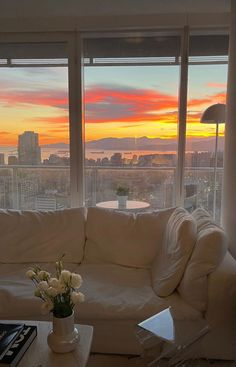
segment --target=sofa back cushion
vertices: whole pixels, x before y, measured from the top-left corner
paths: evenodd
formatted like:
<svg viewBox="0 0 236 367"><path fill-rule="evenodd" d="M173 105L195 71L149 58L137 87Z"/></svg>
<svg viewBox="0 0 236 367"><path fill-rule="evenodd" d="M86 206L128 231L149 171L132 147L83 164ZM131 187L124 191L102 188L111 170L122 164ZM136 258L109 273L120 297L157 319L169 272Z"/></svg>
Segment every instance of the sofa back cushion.
<svg viewBox="0 0 236 367"><path fill-rule="evenodd" d="M162 246L161 253L157 256L152 265L152 277L153 287L157 295L163 297L169 296L177 287L181 279L190 256L196 241L197 230L196 223L186 210L182 208L176 208L170 217L167 224L165 232L165 238Z"/></svg>
<svg viewBox="0 0 236 367"><path fill-rule="evenodd" d="M178 291L184 300L194 307L196 309L200 311L205 311L207 307L207 299L208 287L207 276L217 267L224 258L227 248L227 241L226 236L221 227L216 224L208 213L203 208L197 208L192 214L197 223L197 241L191 257L186 268L184 275L178 288Z"/></svg>
<svg viewBox="0 0 236 367"><path fill-rule="evenodd" d="M159 211L155 211L148 213L139 213L135 215L131 213L117 211L99 208L88 208L88 212L86 226L86 235L85 256L84 261L87 263L109 263L132 267L142 268L146 268L150 266L162 242L164 230L167 221L174 209L173 208Z"/></svg>
<svg viewBox="0 0 236 367"><path fill-rule="evenodd" d="M55 262L65 253L64 261L78 263L82 261L85 238L85 212L84 208L74 208L55 211L24 211L0 210L0 244L1 248L0 255L0 262L5 263L23 263Z"/></svg>

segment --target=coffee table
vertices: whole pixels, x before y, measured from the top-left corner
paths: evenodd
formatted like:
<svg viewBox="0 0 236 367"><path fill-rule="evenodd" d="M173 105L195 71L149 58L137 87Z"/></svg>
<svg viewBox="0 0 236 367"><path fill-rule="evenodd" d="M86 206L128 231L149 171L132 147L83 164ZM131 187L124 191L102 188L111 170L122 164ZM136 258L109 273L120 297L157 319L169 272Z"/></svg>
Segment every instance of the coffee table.
<svg viewBox="0 0 236 367"><path fill-rule="evenodd" d="M204 335L208 333L210 329L206 320L202 318L194 320L182 320L175 318L174 310L170 307L139 323L137 329L136 334L143 349L143 357L146 358L148 367L171 366L186 366L188 365L187 361L190 360L190 367L191 365L191 360L195 358L195 350Z"/></svg>
<svg viewBox="0 0 236 367"><path fill-rule="evenodd" d="M4 320L3 322L9 323L13 323L20 322L30 325L37 325L37 336L29 347L17 366L18 367L85 367L87 363L90 352L93 334L93 328L92 326L76 324L76 326L79 332L80 338L77 348L72 352L67 353L63 354L53 353L49 347L47 343L47 336L52 328L52 323L43 321L17 320Z"/></svg>

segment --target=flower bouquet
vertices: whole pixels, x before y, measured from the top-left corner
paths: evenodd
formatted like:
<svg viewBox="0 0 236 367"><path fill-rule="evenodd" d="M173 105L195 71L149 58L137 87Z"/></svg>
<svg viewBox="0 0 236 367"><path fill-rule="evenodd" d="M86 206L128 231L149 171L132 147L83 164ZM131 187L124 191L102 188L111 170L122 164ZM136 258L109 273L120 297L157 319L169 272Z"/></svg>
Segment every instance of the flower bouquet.
<svg viewBox="0 0 236 367"><path fill-rule="evenodd" d="M63 265L62 261L63 255L58 262L55 263L56 273L54 277L48 272L42 269L37 265L33 266L26 272L26 276L31 279L34 283L36 287L34 294L37 297L41 298L43 301L41 308L42 313L45 314L51 311L55 317L60 318L64 318L69 316L73 313L73 309L76 304L84 301L84 294L78 291L82 283L82 279L80 275L76 273L71 272L67 270L63 269Z"/></svg>

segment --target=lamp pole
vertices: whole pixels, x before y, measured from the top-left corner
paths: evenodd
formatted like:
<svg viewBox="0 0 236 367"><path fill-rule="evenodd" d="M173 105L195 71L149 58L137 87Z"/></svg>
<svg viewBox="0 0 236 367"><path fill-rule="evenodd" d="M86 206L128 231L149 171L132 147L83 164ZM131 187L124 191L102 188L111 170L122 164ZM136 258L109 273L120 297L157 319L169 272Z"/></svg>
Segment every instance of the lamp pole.
<svg viewBox="0 0 236 367"><path fill-rule="evenodd" d="M213 218L216 219L216 203L217 181L217 160L218 142L219 124L221 123L225 123L225 104L219 103L212 105L206 109L202 115L200 122L202 123L211 124L215 124L216 126L215 141L214 164L214 174L213 193Z"/></svg>
<svg viewBox="0 0 236 367"><path fill-rule="evenodd" d="M213 217L215 220L216 216L216 201L217 183L217 160L218 142L218 135L219 125L217 121L216 123L216 132L215 145L214 162L214 181L213 198Z"/></svg>

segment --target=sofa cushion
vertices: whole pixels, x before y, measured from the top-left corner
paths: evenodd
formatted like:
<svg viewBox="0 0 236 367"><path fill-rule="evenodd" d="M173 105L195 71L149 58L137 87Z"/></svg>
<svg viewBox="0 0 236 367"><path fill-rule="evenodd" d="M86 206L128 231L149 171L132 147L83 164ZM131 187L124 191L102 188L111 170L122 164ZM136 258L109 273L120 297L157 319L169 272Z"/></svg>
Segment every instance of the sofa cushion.
<svg viewBox="0 0 236 367"><path fill-rule="evenodd" d="M173 208L165 210L155 211L148 213L139 213L135 215L131 213L121 212L107 209L97 208L88 208L88 212L86 226L86 239L84 263L106 263L117 264L132 267L144 268L149 267L161 244L163 239L164 228L169 217L173 211Z"/></svg>
<svg viewBox="0 0 236 367"><path fill-rule="evenodd" d="M80 320L91 320L95 319L106 320L135 320L140 321L160 311L169 306L173 308L177 317L181 319L194 319L199 317L200 313L196 312L193 308L186 304L177 293L165 299L157 296L152 288L151 273L149 269L141 269L129 268L117 265L105 264L81 264L78 268L78 272L82 275L83 281L81 290L85 295L85 302L80 304L76 310L76 316Z"/></svg>
<svg viewBox="0 0 236 367"><path fill-rule="evenodd" d="M203 208L197 208L192 214L197 223L197 241L191 257L187 265L184 275L178 288L178 291L183 299L199 311L205 311L207 307L207 302L208 284L207 277L212 271L216 269L225 256L227 248L227 241L225 233L220 226L216 224L208 213Z"/></svg>
<svg viewBox="0 0 236 367"><path fill-rule="evenodd" d="M1 245L0 260L1 263L17 263L54 262L65 253L65 261L78 263L82 262L85 239L85 213L84 208L74 208L55 211L26 211L0 210L0 230L1 236L0 241Z"/></svg>
<svg viewBox="0 0 236 367"><path fill-rule="evenodd" d="M165 238L161 249L161 253L157 256L153 263L152 268L153 288L158 296L165 297L171 294L175 290L179 283L184 272L186 266L195 244L197 230L196 223L186 210L182 208L176 208L169 219L165 231Z"/></svg>
<svg viewBox="0 0 236 367"><path fill-rule="evenodd" d="M156 296L152 288L150 270L129 268L117 265L103 264L79 264L66 263L65 268L71 271L81 274L84 281L80 290L85 294L85 302L78 304L75 308L75 317L77 322L86 320L89 324L93 324L93 320L98 320L107 321L107 328L111 320L135 320L136 323L162 310L170 305L175 310L178 318L185 319L193 319L199 317L199 313L189 306L176 293L165 299ZM43 316L41 313L42 300L34 296L35 287L32 281L26 277L25 273L28 268L27 264L2 264L0 268L1 287L0 288L0 319L27 319L44 320L49 318L50 314ZM43 263L38 265L53 274L55 270L54 264L47 263Z"/></svg>

